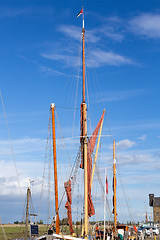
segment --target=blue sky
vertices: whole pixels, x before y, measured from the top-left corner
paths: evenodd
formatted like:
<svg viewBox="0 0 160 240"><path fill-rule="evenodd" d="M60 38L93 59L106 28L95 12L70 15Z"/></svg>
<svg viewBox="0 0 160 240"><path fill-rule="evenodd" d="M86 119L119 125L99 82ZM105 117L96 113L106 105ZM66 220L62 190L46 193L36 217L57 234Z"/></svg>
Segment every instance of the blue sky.
<svg viewBox="0 0 160 240"><path fill-rule="evenodd" d="M83 5L85 13L86 45L86 75L87 81L88 131L91 135L90 124L93 130L105 107L106 113L101 148L101 156L98 163L101 175L103 176L104 168L107 168L110 189L108 199L111 205L112 194L111 190L112 140L116 139L117 145L116 151L118 166L117 174L121 179L134 216L131 217L127 210L122 187L121 181L118 181L118 215L119 221L134 219L139 222L145 219L145 205L149 213L152 213L148 206L148 194L153 193L159 197L160 143L160 116L158 107L160 100L159 95L160 83L159 79L160 73L159 67L160 57L160 1L143 0L139 1L122 0L118 1L72 1L53 1L7 0L0 3L0 30L1 34L0 43L0 88L2 93L14 154L14 158L9 141L2 104L0 108L0 145L1 153L0 160L1 164L0 177L1 186L0 201L0 214L3 222L11 222L22 219L24 202L20 203L19 192L14 163L15 159L24 197L29 178L34 179L33 191L35 195L35 205L37 206L41 185L48 127L48 122L50 103L55 102L59 121L68 151L71 157L64 159L65 154L64 149L58 140L60 188L60 195L63 191L64 167L72 164L78 151L79 139L73 137L79 136L79 108L81 101L81 18L75 17ZM95 183L93 197L97 202L101 201L102 197ZM103 209L98 211L100 220L103 216ZM57 126L57 139L61 136ZM75 203L73 203L73 211L76 211ZM79 191L75 191L75 199ZM78 218L75 212L74 219ZM45 211L43 208L42 219ZM74 112L73 108L77 108Z"/></svg>

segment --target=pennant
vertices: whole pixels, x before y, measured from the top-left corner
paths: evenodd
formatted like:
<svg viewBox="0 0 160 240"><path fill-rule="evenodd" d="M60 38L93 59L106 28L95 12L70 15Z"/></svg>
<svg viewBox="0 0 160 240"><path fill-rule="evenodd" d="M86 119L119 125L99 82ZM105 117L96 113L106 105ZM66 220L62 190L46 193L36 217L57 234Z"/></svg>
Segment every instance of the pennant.
<svg viewBox="0 0 160 240"><path fill-rule="evenodd" d="M78 17L83 13L83 7L82 10L75 16Z"/></svg>
<svg viewBox="0 0 160 240"><path fill-rule="evenodd" d="M107 174L106 177L106 194L108 194L108 183Z"/></svg>

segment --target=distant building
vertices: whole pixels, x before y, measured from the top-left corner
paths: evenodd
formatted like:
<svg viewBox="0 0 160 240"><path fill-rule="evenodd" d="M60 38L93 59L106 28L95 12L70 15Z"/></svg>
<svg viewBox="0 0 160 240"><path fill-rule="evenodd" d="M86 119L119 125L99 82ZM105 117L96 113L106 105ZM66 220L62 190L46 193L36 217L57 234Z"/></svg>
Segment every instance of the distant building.
<svg viewBox="0 0 160 240"><path fill-rule="evenodd" d="M160 197L154 197L154 194L149 194L149 206L153 207L153 212L154 222L156 223L160 223Z"/></svg>

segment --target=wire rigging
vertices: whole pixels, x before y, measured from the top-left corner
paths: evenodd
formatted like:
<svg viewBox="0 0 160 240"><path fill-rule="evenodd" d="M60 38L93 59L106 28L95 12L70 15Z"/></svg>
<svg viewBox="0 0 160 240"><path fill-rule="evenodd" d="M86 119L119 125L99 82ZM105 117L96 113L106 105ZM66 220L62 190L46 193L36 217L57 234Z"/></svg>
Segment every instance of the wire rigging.
<svg viewBox="0 0 160 240"><path fill-rule="evenodd" d="M103 186L99 171L97 167L97 164L96 167L96 172L99 183L101 187L102 195L104 200L104 192L105 194L104 186ZM107 212L109 209L109 214L107 215L111 218L109 219L112 219L112 215L110 207L107 196L106 199L106 203L108 204L106 204L108 208L106 208Z"/></svg>
<svg viewBox="0 0 160 240"><path fill-rule="evenodd" d="M50 125L51 119L51 112L50 110L49 117L48 130L47 141L45 155L45 161L44 163L43 174L41 188L40 199L39 204L39 208L38 213L40 213L41 209L42 199L42 195L44 190L45 178L46 167L48 159L48 153L50 144L51 128L51 123Z"/></svg>
<svg viewBox="0 0 160 240"><path fill-rule="evenodd" d="M76 91L75 100L74 115L73 122L72 137L73 137L74 128L75 120L75 114L77 109L76 106L77 102L78 90L79 79L80 65L80 52L81 48L79 46L79 59L78 57L79 61L78 67L79 65L78 70L78 74L77 78ZM81 43L81 37L80 39L80 45Z"/></svg>
<svg viewBox="0 0 160 240"><path fill-rule="evenodd" d="M13 160L16 172L18 183L20 194L22 201L23 203L24 201L22 193L22 189L21 189L19 176L16 163L15 156L12 143L11 137L8 124L6 113L3 100L1 90L0 92L1 101L2 105L4 114L5 121L7 128L9 140L11 150L12 154L12 158Z"/></svg>
<svg viewBox="0 0 160 240"><path fill-rule="evenodd" d="M124 193L125 198L128 210L130 217L131 220L132 218L134 222L135 220L133 213L131 209L129 198L127 196L124 186L121 175L119 165L118 163L117 165L119 172L119 178L121 183L122 189Z"/></svg>

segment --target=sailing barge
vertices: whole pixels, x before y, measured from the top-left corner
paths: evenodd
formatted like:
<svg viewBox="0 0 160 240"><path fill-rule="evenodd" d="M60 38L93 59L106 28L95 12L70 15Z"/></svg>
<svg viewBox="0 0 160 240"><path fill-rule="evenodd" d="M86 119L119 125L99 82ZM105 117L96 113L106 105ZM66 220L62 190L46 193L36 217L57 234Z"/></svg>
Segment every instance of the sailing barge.
<svg viewBox="0 0 160 240"><path fill-rule="evenodd" d="M104 118L105 110L104 110L95 130L90 138L88 137L87 132L87 113L85 81L85 39L84 16L83 7L77 16L83 15L82 24L82 102L80 106L81 115L80 124L81 128L80 137L80 151L79 155L81 160L80 161L80 168L84 169L84 217L82 227L82 235L81 235L83 239L89 239L89 218L95 214L95 211L91 195L91 190L95 169L98 150L102 129ZM65 189L67 197L67 201L65 207L67 209L67 213L70 232L71 236L64 235L60 233L59 216L58 193L57 171L56 148L55 125L55 104L51 104L50 108L52 113L52 124L53 146L54 168L55 195L55 207L56 215L52 223L49 231L50 235L45 235L38 238L38 240L55 239L73 239L77 240L82 238L80 238L73 237L73 233L74 233L72 224L71 203L72 205L71 186L72 177L66 182L64 184ZM116 221L117 223L116 202L116 171L115 148L115 140L113 146L113 181L114 195L113 200L114 206L113 210L114 218L114 222L113 233L116 238L117 236L117 226ZM97 140L97 146L93 164L92 162L92 157L96 142ZM55 226L56 234L52 230L53 225ZM106 234L104 230L104 240Z"/></svg>

